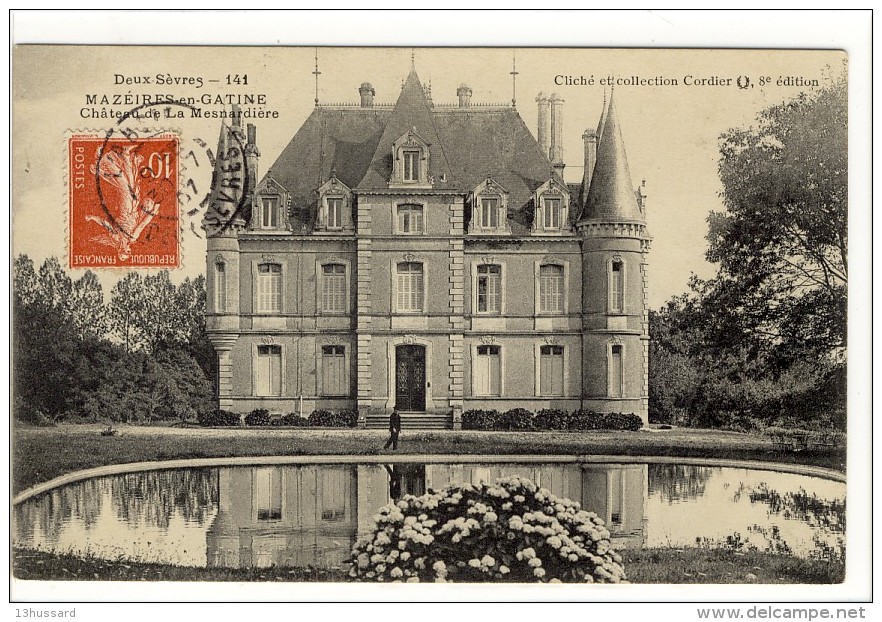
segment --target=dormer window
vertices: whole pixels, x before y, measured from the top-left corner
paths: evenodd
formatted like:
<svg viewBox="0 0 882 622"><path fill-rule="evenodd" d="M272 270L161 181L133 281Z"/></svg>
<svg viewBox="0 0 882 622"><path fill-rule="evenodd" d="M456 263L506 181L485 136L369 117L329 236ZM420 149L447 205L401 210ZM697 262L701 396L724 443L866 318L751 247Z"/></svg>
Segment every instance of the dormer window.
<svg viewBox="0 0 882 622"><path fill-rule="evenodd" d="M281 230L288 230L289 224L287 217L287 210L290 200L290 195L282 186L271 177L267 177L256 188L252 204L250 230L257 232L273 232Z"/></svg>
<svg viewBox="0 0 882 622"><path fill-rule="evenodd" d="M507 216L507 190L489 177L473 191L472 212L467 232L485 235L502 234L510 233Z"/></svg>
<svg viewBox="0 0 882 622"><path fill-rule="evenodd" d="M480 215L481 228L496 228L498 225L498 198L492 197L494 198L481 198Z"/></svg>
<svg viewBox="0 0 882 622"><path fill-rule="evenodd" d="M429 162L429 143L422 138L414 128L403 135L393 143L393 169L389 183L390 187L412 187L417 186L431 188L432 182L428 174Z"/></svg>
<svg viewBox="0 0 882 622"><path fill-rule="evenodd" d="M559 235L569 231L569 193L566 187L556 179L551 179L540 187L534 195L535 214L532 229L533 234L544 235Z"/></svg>
<svg viewBox="0 0 882 622"><path fill-rule="evenodd" d="M545 229L559 230L561 226L561 198L543 198L544 215L543 219Z"/></svg>
<svg viewBox="0 0 882 622"><path fill-rule="evenodd" d="M278 197L263 197L260 201L260 210L259 227L262 229L274 229L278 228L279 220L279 201Z"/></svg>
<svg viewBox="0 0 882 622"><path fill-rule="evenodd" d="M404 177L404 181L415 182L420 181L420 168L421 152L418 150L408 150L403 150Z"/></svg>
<svg viewBox="0 0 882 622"><path fill-rule="evenodd" d="M315 227L315 231L322 231L333 232L354 229L351 206L352 202L352 194L350 189L333 174L331 178L316 190L319 197L318 210Z"/></svg>

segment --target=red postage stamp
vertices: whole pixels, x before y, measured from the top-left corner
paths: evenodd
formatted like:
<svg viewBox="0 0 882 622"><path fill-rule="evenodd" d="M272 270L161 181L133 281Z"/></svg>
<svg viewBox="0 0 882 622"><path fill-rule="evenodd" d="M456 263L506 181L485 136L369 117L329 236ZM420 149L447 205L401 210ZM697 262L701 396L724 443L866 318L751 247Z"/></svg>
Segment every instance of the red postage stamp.
<svg viewBox="0 0 882 622"><path fill-rule="evenodd" d="M119 267L123 268L156 267L172 268L180 265L178 185L179 181L179 143L177 135L169 134L141 137L133 133L126 135L74 135L69 138L69 262L71 268Z"/></svg>

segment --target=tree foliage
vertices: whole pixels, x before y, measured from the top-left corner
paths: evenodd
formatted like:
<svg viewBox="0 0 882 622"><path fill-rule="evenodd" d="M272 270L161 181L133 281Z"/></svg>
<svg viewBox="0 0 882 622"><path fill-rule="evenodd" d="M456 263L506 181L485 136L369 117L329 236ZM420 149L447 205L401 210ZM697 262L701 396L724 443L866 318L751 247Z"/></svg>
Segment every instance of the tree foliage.
<svg viewBox="0 0 882 622"><path fill-rule="evenodd" d="M20 255L13 261L13 376L16 416L31 421L83 418L88 420L145 421L160 419L192 419L212 407L211 364L210 347L200 322L204 308L204 278L186 279L179 287L172 284L166 271L142 278L139 273L130 273L116 283L106 304L98 277L90 271L74 281L55 258L47 259L37 271L28 256Z"/></svg>
<svg viewBox="0 0 882 622"><path fill-rule="evenodd" d="M700 286L703 302L716 326L725 335L741 333L780 344L799 357L804 352L824 353L841 352L846 345L847 228L847 86L844 75L825 88L764 110L753 127L731 129L721 136L720 174L726 211L710 213L707 258L719 266L716 278Z"/></svg>
<svg viewBox="0 0 882 622"><path fill-rule="evenodd" d="M717 265L716 277L706 281L692 277L691 293L672 300L662 310L650 313L650 417L658 421L684 421L693 425L746 427L793 423L844 426L847 264L847 107L845 77L839 77L824 88L762 111L753 127L730 129L721 136L719 165L725 211L710 213L707 259Z"/></svg>

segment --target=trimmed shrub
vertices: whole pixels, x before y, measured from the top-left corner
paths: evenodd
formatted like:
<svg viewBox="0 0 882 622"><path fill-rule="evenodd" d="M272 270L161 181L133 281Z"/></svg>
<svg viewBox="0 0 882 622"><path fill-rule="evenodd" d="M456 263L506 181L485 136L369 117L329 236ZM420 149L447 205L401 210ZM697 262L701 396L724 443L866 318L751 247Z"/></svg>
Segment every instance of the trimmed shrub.
<svg viewBox="0 0 882 622"><path fill-rule="evenodd" d="M358 414L356 410L346 410L335 413L328 410L321 409L319 410L314 410L309 416L307 425L319 427L355 427L358 422Z"/></svg>
<svg viewBox="0 0 882 622"><path fill-rule="evenodd" d="M240 414L234 412L222 410L217 410L201 413L199 412L198 421L201 426L212 427L237 426L240 422Z"/></svg>
<svg viewBox="0 0 882 622"><path fill-rule="evenodd" d="M604 417L604 429L638 431L643 427L643 421L639 416L632 413L607 413Z"/></svg>
<svg viewBox="0 0 882 622"><path fill-rule="evenodd" d="M363 581L394 582L524 582L615 583L626 582L621 556L611 548L610 534L596 513L581 510L578 503L556 496L525 479L514 477L497 480L495 485L458 484L418 497L407 495L397 502L382 508L374 518L375 525L372 532L358 540L352 550L350 576Z"/></svg>
<svg viewBox="0 0 882 622"><path fill-rule="evenodd" d="M358 419L359 415L357 409L348 409L339 412L337 416L348 427L357 427L358 423Z"/></svg>
<svg viewBox="0 0 882 622"><path fill-rule="evenodd" d="M463 412L461 421L463 430L487 430L494 429L499 415L498 411L494 410L484 410L474 409Z"/></svg>
<svg viewBox="0 0 882 622"><path fill-rule="evenodd" d="M522 408L513 408L499 415L497 422L497 429L509 431L523 431L533 429L533 424L534 414L529 410Z"/></svg>
<svg viewBox="0 0 882 622"><path fill-rule="evenodd" d="M304 427L309 425L307 417L303 417L297 412L293 412L285 415L279 419L280 423L279 425L297 427Z"/></svg>
<svg viewBox="0 0 882 622"><path fill-rule="evenodd" d="M565 430L569 429L570 415L567 411L559 409L542 409L536 413L534 420L534 427L538 430Z"/></svg>
<svg viewBox="0 0 882 622"><path fill-rule="evenodd" d="M249 426L266 426L270 425L270 415L268 409L255 409L245 417L245 423Z"/></svg>
<svg viewBox="0 0 882 622"><path fill-rule="evenodd" d="M604 414L590 410L575 410L570 417L570 430L585 431L603 429L604 425Z"/></svg>

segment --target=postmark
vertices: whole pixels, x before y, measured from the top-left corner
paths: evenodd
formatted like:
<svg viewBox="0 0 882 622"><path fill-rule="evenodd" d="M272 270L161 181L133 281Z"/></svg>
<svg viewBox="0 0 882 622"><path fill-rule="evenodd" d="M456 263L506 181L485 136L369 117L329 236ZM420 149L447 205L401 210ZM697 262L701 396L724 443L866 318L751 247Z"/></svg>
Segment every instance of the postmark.
<svg viewBox="0 0 882 622"><path fill-rule="evenodd" d="M174 268L180 266L179 161L179 137L171 133L144 135L134 133L75 134L68 139L69 203L69 267L74 268L96 268L111 267L134 268Z"/></svg>

